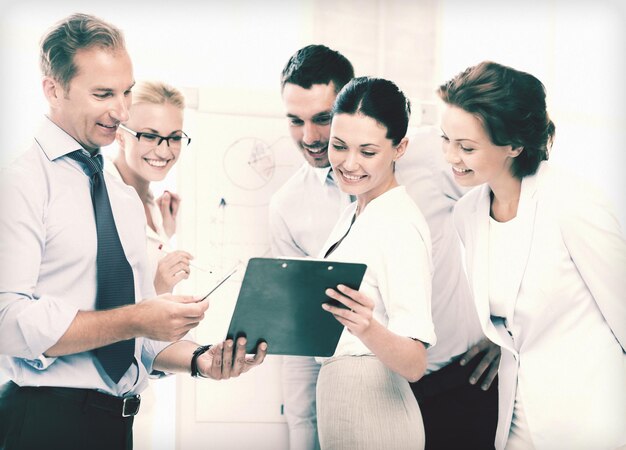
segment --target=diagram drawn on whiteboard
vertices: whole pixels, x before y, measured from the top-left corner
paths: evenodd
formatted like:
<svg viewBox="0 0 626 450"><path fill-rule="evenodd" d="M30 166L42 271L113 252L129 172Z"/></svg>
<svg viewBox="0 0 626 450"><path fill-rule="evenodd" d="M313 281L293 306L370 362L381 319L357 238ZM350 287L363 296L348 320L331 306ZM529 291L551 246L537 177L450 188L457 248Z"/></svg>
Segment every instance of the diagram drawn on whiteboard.
<svg viewBox="0 0 626 450"><path fill-rule="evenodd" d="M229 181L235 186L239 188L247 191L260 189L267 185L273 179L276 169L276 157L275 150L280 149L290 142L287 137L282 137L270 145L261 139L253 137L245 137L237 140L230 145L226 150L224 154L223 163L224 172Z"/></svg>

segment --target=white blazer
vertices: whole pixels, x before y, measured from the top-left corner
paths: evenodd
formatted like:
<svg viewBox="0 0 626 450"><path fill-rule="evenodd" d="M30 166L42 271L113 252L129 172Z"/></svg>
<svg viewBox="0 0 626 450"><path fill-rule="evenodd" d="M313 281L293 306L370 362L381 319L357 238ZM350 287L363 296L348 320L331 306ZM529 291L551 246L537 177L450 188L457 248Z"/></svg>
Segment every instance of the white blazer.
<svg viewBox="0 0 626 450"><path fill-rule="evenodd" d="M515 282L509 288L510 307L505 320L491 319L489 306L488 257L490 202L490 189L486 184L475 188L457 203L454 214L455 226L466 251L466 267L483 333L503 349L499 373L499 418L495 444L497 449L504 449L508 438L517 385L520 393L530 434L537 449L613 449L626 443L626 359L624 351L626 340L626 244L618 222L602 195L577 179L543 162L536 174L523 179L517 215L522 230L516 241L516 251L510 268Z"/></svg>

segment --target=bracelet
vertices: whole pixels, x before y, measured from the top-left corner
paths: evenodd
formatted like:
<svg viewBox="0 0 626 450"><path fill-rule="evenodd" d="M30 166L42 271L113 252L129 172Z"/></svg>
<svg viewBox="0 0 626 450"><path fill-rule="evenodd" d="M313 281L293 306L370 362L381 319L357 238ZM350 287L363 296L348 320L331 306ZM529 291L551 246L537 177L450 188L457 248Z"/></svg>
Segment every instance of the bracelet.
<svg viewBox="0 0 626 450"><path fill-rule="evenodd" d="M199 376L199 373L197 365L197 360L199 356L203 354L211 348L213 346L210 344L208 345L200 346L194 351L192 356L190 368L191 370L191 376L195 378Z"/></svg>

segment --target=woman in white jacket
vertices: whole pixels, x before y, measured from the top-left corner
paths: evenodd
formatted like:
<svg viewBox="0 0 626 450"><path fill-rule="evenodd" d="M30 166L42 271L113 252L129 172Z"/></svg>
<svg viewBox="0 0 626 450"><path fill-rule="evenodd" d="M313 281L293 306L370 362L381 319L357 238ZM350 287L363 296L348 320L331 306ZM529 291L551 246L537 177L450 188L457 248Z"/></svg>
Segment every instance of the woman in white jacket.
<svg viewBox="0 0 626 450"><path fill-rule="evenodd" d="M499 375L499 419L495 445L499 449L612 449L626 443L626 378L624 349L626 340L626 245L617 220L601 193L569 174L558 170L546 161L556 128L547 115L544 85L534 76L491 62L484 62L466 70L441 86L438 93L447 106L442 117L443 149L457 182L464 186L478 186L457 203L454 215L455 225L465 248L467 269L484 334L503 349Z"/></svg>

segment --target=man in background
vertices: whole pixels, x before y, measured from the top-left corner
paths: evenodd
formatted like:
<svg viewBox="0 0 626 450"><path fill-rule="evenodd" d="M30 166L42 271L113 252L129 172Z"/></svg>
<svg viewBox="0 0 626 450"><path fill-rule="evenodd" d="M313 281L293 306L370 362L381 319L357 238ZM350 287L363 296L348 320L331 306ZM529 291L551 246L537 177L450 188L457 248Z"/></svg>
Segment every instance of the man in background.
<svg viewBox="0 0 626 450"><path fill-rule="evenodd" d="M398 182L404 185L425 216L431 230L434 273L432 311L438 343L428 351L428 373L412 387L420 406L425 425L427 449L474 448L493 448L497 415L497 385L492 383L497 371L499 352L483 338L463 270L460 248L451 223L451 213L455 202L462 194L453 179L441 155L439 137L434 129L421 129L409 136L409 148L396 167ZM291 136L306 161L295 174L275 193L270 202L269 215L272 251L275 256L316 258L340 214L351 200L348 195L341 192L334 179L328 158L328 148L332 105L339 91L355 75L351 63L341 54L322 45L310 45L297 51L284 66L281 79L282 95ZM309 450L318 448L315 406L315 388L319 366L312 357L287 357L283 359L282 379L285 415L288 423L290 450ZM486 372L481 384L477 381Z"/></svg>
<svg viewBox="0 0 626 450"><path fill-rule="evenodd" d="M112 143L119 125L127 120L134 81L132 66L121 30L95 17L78 13L58 22L41 40L42 87L50 109L35 135L33 145L0 175L0 340L0 370L11 380L0 387L0 449L56 448L63 449L132 449L132 423L140 404L139 393L146 387L149 375L162 375L166 372L185 372L215 379L232 378L261 363L267 350L264 343L254 359L245 358L245 338L235 344L231 339L214 346L200 346L182 338L202 320L209 304L191 296L156 295L147 263L144 209L134 189L102 172L101 147Z"/></svg>

